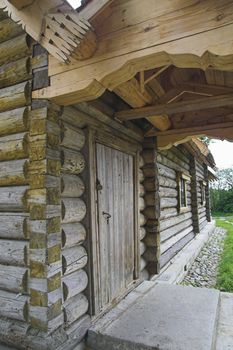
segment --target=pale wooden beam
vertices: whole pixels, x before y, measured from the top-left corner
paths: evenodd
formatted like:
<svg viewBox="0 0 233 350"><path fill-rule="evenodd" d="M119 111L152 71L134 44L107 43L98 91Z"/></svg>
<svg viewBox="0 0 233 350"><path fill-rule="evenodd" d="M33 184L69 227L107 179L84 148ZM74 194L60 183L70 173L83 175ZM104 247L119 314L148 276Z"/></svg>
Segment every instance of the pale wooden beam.
<svg viewBox="0 0 233 350"><path fill-rule="evenodd" d="M224 107L224 106L228 107L233 106L233 94L229 94L225 95L216 96L208 97L202 97L204 98L188 101L183 101L175 102L167 104L163 104L145 107L132 110L128 110L122 111L116 113L116 117L120 120L124 121L125 120L139 119L147 117L153 115L170 114L190 112L219 107Z"/></svg>
<svg viewBox="0 0 233 350"><path fill-rule="evenodd" d="M113 91L133 108L137 108L145 106L147 104L151 104L154 102L152 97L147 90L141 91L141 87L139 82L138 82L136 78L132 78L132 79L120 85L115 89ZM159 130L166 130L170 128L171 127L171 123L167 115L162 115L158 116L155 116L157 117L151 116L147 117L148 121Z"/></svg>
<svg viewBox="0 0 233 350"><path fill-rule="evenodd" d="M113 0L93 0L87 4L80 12L80 13L85 19L89 20L93 20L113 2Z"/></svg>

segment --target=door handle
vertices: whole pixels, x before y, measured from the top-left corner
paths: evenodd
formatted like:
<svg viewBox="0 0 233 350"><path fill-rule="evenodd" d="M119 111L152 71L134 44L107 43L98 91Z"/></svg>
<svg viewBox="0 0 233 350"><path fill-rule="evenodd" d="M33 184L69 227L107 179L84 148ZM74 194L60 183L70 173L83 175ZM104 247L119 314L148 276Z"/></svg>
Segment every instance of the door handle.
<svg viewBox="0 0 233 350"><path fill-rule="evenodd" d="M109 222L109 218L110 220L111 216L109 213L103 211L102 213L103 217L104 215L107 221L108 224Z"/></svg>

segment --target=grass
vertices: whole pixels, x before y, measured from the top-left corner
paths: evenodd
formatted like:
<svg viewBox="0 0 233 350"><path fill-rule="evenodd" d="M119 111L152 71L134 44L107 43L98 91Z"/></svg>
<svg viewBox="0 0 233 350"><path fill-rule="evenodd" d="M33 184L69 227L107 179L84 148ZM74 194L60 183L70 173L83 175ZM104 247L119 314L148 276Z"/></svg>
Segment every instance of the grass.
<svg viewBox="0 0 233 350"><path fill-rule="evenodd" d="M217 217L227 217L232 216L233 218L233 213L229 213L219 212L212 212L212 216Z"/></svg>
<svg viewBox="0 0 233 350"><path fill-rule="evenodd" d="M233 292L233 219L231 218L226 218L225 220L217 219L216 222L217 226L223 228L227 230L227 235L224 243L224 247L218 271L217 279L216 288L226 292ZM229 223L225 222L227 221L231 222Z"/></svg>

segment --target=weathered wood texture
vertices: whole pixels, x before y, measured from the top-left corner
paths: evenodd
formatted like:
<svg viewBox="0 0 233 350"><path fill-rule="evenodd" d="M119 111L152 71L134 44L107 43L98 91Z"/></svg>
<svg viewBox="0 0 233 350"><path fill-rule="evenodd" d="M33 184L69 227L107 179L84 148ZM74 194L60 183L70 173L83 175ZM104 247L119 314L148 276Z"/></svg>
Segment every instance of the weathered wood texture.
<svg viewBox="0 0 233 350"><path fill-rule="evenodd" d="M170 150L160 151L158 155L159 190L160 196L161 213L160 218L160 229L161 251L161 267L165 266L189 241L193 236L192 216L190 202L191 192L190 181L186 181L186 189L187 207L179 209L179 197L177 177L177 172L181 172L188 175L190 174L189 156L184 152L183 148L179 146L180 147L174 147ZM150 246L152 246L152 237L148 236L146 243Z"/></svg>
<svg viewBox="0 0 233 350"><path fill-rule="evenodd" d="M27 172L28 158L28 137L29 125L28 106L31 100L31 73L30 63L31 49L29 43L28 37L24 34L20 25L16 24L9 18L1 16L2 12L0 11L0 265L0 315L7 322L15 322L20 321L22 329L27 326L29 318L29 289L28 285L29 267L29 237L28 222L29 216L27 204L27 194L29 187ZM14 338L12 334L14 326L9 332L8 337ZM0 330L0 342L4 336ZM16 337L14 346L18 345Z"/></svg>
<svg viewBox="0 0 233 350"><path fill-rule="evenodd" d="M150 276L160 272L160 243L159 228L160 206L159 187L159 183L157 163L157 159L156 138L149 138L145 141L144 139L142 155L143 159L143 164L142 168L143 172L143 177L142 179L144 187L145 193L144 199L145 207L143 211L145 218L143 225L145 228L144 236L145 250L143 253L143 259L142 263L147 262L146 269ZM151 247L147 243L147 237L151 235L153 242L153 253L149 255L148 251L151 251Z"/></svg>
<svg viewBox="0 0 233 350"><path fill-rule="evenodd" d="M69 329L83 317L87 313L89 306L88 299L81 293L86 289L88 281L88 277L84 269L87 265L88 259L86 248L86 230L83 221L86 215L87 208L84 200L86 183L83 174L86 166L86 162L83 153L83 148L85 144L85 134L82 129L83 125L79 123L78 112L77 110L73 120L66 120L66 113L62 113L61 134L61 211L62 235L62 284L63 298L64 302L63 307L65 326Z"/></svg>

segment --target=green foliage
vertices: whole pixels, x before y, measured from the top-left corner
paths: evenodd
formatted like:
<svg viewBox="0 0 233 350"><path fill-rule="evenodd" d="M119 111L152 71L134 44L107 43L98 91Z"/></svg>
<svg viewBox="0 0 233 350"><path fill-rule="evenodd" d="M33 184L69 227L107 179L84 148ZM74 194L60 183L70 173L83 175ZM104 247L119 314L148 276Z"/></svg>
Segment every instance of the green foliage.
<svg viewBox="0 0 233 350"><path fill-rule="evenodd" d="M228 219L226 220L230 222L229 223L224 220L217 220L217 226L221 227L227 230L227 236L224 243L224 249L221 258L221 260L218 271L216 287L222 291L229 292L233 292L233 219Z"/></svg>
<svg viewBox="0 0 233 350"><path fill-rule="evenodd" d="M217 174L218 180L211 184L210 192L211 198L211 206L212 212L217 212L228 213L233 212L233 168L227 168L229 169L225 169L219 170Z"/></svg>

